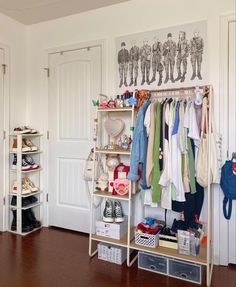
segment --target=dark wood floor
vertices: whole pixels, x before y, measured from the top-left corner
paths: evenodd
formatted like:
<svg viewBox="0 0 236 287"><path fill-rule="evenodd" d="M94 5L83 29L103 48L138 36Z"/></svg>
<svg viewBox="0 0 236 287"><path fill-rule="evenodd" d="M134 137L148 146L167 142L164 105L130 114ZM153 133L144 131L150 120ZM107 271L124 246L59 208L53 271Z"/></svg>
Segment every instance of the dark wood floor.
<svg viewBox="0 0 236 287"><path fill-rule="evenodd" d="M114 287L118 286L143 287L153 287L157 286L164 287L175 287L200 286L198 285L160 275L150 272L138 269L136 263L130 269L124 264L121 266L99 260L95 257L90 259L88 255L88 236L79 233L53 228L44 228L23 238L9 233L0 233L0 287L88 287ZM212 281L212 287L236 287L236 267L221 267L215 266Z"/></svg>

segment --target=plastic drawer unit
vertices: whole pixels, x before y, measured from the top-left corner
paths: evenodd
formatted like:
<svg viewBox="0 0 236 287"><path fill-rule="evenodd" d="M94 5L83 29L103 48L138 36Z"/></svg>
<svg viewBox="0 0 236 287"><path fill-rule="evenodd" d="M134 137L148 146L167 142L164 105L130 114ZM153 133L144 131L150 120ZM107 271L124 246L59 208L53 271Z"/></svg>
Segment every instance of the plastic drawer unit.
<svg viewBox="0 0 236 287"><path fill-rule="evenodd" d="M150 271L167 275L167 266L168 268L167 262L167 258L165 257L160 256L156 255L151 255L153 254L143 252L139 252L138 257L138 268Z"/></svg>
<svg viewBox="0 0 236 287"><path fill-rule="evenodd" d="M202 270L200 265L192 263L186 263L188 262L173 259L169 259L169 276L170 276L184 280L185 280L196 283L201 284Z"/></svg>

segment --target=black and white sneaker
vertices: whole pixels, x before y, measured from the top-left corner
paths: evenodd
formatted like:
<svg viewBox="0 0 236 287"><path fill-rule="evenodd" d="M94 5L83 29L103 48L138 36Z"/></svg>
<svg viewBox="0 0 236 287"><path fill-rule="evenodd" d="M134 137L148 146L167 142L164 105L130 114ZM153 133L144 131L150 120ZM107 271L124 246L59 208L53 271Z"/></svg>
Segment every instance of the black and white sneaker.
<svg viewBox="0 0 236 287"><path fill-rule="evenodd" d="M114 216L115 222L120 223L118 222L123 222L125 219L122 208L120 201L116 200L115 199L114 206Z"/></svg>
<svg viewBox="0 0 236 287"><path fill-rule="evenodd" d="M29 165L31 166L31 169L38 169L39 167L39 165L35 163L34 159L30 156L28 155L23 155L22 160L23 163L23 160Z"/></svg>
<svg viewBox="0 0 236 287"><path fill-rule="evenodd" d="M110 200L106 200L105 209L104 207L103 216L103 221L106 222L112 222L114 221L113 214L113 208L112 201Z"/></svg>

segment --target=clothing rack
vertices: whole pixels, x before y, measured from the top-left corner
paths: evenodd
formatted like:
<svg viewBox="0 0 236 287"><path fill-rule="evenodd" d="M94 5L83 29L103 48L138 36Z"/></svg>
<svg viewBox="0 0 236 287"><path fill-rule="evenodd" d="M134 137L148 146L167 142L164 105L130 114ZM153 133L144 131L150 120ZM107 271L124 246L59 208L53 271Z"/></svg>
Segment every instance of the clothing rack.
<svg viewBox="0 0 236 287"><path fill-rule="evenodd" d="M198 90L203 90L203 96L210 93L210 91L212 87L209 85L204 85L206 86L196 86L188 87L176 88L168 89L152 90L150 91L151 95L151 99L155 99L155 98L159 99L160 98L179 97L181 98L193 96L195 95L195 90L197 87L200 89ZM167 95L158 95L161 94L164 93ZM179 94L176 94L177 93Z"/></svg>
<svg viewBox="0 0 236 287"><path fill-rule="evenodd" d="M212 119L213 91L213 87L210 85L199 86L186 87L168 89L152 90L150 92L151 95L150 100L156 100L166 98L174 98L172 97L181 98L187 98L191 96L195 96L195 91L196 87L198 87L202 92L202 96L207 96L209 100L208 107L209 113L208 130L211 130ZM207 237L206 272L206 280L207 286L210 286L213 270L213 252L212 233L213 233L212 229L213 207L211 191L210 175L210 166L208 169L208 183L207 188L208 200L207 209L208 207L207 214ZM210 139L209 137L208 146L208 162L210 163L211 159L210 146ZM165 95L159 95L163 93Z"/></svg>

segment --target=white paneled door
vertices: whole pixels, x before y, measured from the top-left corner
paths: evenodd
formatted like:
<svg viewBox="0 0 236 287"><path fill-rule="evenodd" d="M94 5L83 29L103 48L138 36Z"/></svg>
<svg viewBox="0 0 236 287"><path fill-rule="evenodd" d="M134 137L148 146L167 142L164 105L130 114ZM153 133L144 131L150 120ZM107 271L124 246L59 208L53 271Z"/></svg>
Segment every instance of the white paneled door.
<svg viewBox="0 0 236 287"><path fill-rule="evenodd" d="M228 135L229 138L228 143L228 147L229 155L236 151L236 21L229 22L228 30L229 28L229 39L228 43L229 47L228 51L229 55L228 61L229 65L228 70L229 78L228 85L229 85L228 89L229 93L228 112L228 126L229 124ZM232 206L232 212L231 219L229 222L229 263L236 264L236 202L234 199Z"/></svg>
<svg viewBox="0 0 236 287"><path fill-rule="evenodd" d="M3 67L4 61L4 52L0 47L0 206L2 207L3 205L3 198L4 194L3 190L4 186L4 136L3 138L4 132L4 113L5 115L4 107L5 103L4 102L4 75L2 67ZM0 231L4 229L3 228L4 224L2 219L4 218L3 213L2 214L3 208L2 209L1 207L0 222Z"/></svg>
<svg viewBox="0 0 236 287"><path fill-rule="evenodd" d="M49 60L50 75L49 80L49 170L48 178L49 186L49 225L89 233L89 197L83 177L84 164L92 145L93 119L93 114L92 99L97 99L98 95L101 91L101 46L94 47L61 53L51 54Z"/></svg>

